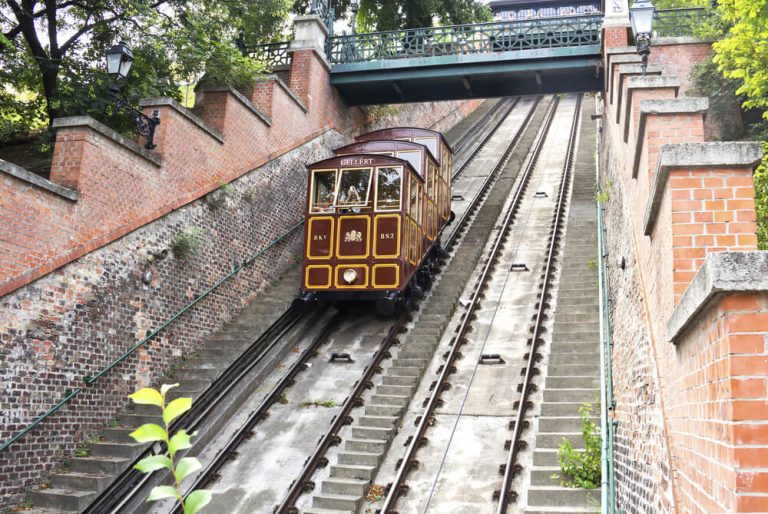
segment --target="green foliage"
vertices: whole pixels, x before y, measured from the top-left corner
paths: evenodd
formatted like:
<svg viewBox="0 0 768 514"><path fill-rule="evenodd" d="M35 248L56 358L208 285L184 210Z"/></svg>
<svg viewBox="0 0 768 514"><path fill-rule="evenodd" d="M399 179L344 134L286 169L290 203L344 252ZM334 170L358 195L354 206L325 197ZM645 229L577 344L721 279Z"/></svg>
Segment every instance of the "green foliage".
<svg viewBox="0 0 768 514"><path fill-rule="evenodd" d="M588 261L587 261L586 265L587 269L592 270L594 270L593 271L598 269L598 262L596 259L592 259Z"/></svg>
<svg viewBox="0 0 768 514"><path fill-rule="evenodd" d="M317 400L302 402L297 405L304 408L309 407L324 407L329 408L336 407L337 403L332 400L325 401Z"/></svg>
<svg viewBox="0 0 768 514"><path fill-rule="evenodd" d="M653 2L655 9L671 9L682 8L701 7L705 7L710 4L710 0L654 0Z"/></svg>
<svg viewBox="0 0 768 514"><path fill-rule="evenodd" d="M377 105L370 105L363 108L370 123L378 121L386 117L397 115L400 111L400 107L396 105L386 104Z"/></svg>
<svg viewBox="0 0 768 514"><path fill-rule="evenodd" d="M764 110L764 116L768 121L768 44L768 3L764 0L719 0L717 12L724 25L729 27L723 38L712 45L716 53L714 60L724 77L738 80L741 84L736 93L745 96L744 107Z"/></svg>
<svg viewBox="0 0 768 514"><path fill-rule="evenodd" d="M203 239L204 229L197 227L187 227L177 234L172 243L172 250L178 259L185 259L198 253L199 253L204 241Z"/></svg>
<svg viewBox="0 0 768 514"><path fill-rule="evenodd" d="M190 409L192 404L191 398L178 398L166 403L166 396L169 390L179 384L163 385L159 391L151 388L144 388L128 396L137 404L151 405L160 408L164 425L149 423L143 425L129 435L139 443L162 442L166 444L168 453L146 457L133 466L142 473L151 473L158 470L166 469L173 475L174 486L157 486L152 489L147 499L147 502L171 498L175 498L180 504L185 514L194 514L210 502L212 493L207 490L199 490L191 492L186 499L183 497L181 484L184 479L201 469L201 464L196 458L184 457L175 462L178 453L191 447L191 438L196 434L188 434L184 428L170 435L170 424L182 414Z"/></svg>
<svg viewBox="0 0 768 514"><path fill-rule="evenodd" d="M122 0L108 6L100 2L75 2L68 0L30 0L23 3L24 11L14 9L15 2L0 3L0 53L4 62L0 69L0 98L0 143L18 140L22 136L48 126L54 117L88 114L121 132L134 130L125 115L115 110L107 92L108 78L103 67L105 51L117 41L124 39L132 48L135 59L131 74L121 91L134 106L140 98L166 96L182 101L178 82L195 83L203 78L225 85L238 86L252 81L263 69L261 64L245 56L247 47L279 37L285 31L291 0L267 0L256 2L233 2L221 0L159 0L152 2L141 0ZM52 23L52 30L47 30L47 23Z"/></svg>
<svg viewBox="0 0 768 514"><path fill-rule="evenodd" d="M431 27L435 19L441 25L452 25L492 21L492 14L489 8L481 2L474 0L361 0L357 16L357 26L359 32L403 29L408 28Z"/></svg>
<svg viewBox="0 0 768 514"><path fill-rule="evenodd" d="M602 184L598 190L595 195L595 200L601 204L606 203L610 200L611 195L610 192L611 187L612 189L613 181L609 179L604 183Z"/></svg>
<svg viewBox="0 0 768 514"><path fill-rule="evenodd" d="M693 67L691 74L692 89L687 92L691 96L704 96L709 98L709 109L707 115L717 122L722 126L722 140L728 140L737 139L743 135L743 128L740 123L734 123L733 114L738 112L740 101L736 92L739 86L738 80L723 77L711 57Z"/></svg>
<svg viewBox="0 0 768 514"><path fill-rule="evenodd" d="M582 432L585 448L583 452L575 450L568 439L564 437L557 453L562 476L556 475L552 478L560 478L563 486L591 489L600 487L601 479L601 450L602 440L598 430L592 419L594 412L594 405L585 401L579 409L582 428Z"/></svg>
<svg viewBox="0 0 768 514"><path fill-rule="evenodd" d="M220 183L220 187L210 193L207 194L205 198L208 205L212 208L218 208L222 206L226 203L226 199L231 196L234 191L234 187L230 184L226 183Z"/></svg>
<svg viewBox="0 0 768 514"><path fill-rule="evenodd" d="M762 162L755 172L754 176L756 199L756 205L758 230L757 234L758 238L758 246L760 250L768 250L768 142L763 142L763 153L764 157Z"/></svg>

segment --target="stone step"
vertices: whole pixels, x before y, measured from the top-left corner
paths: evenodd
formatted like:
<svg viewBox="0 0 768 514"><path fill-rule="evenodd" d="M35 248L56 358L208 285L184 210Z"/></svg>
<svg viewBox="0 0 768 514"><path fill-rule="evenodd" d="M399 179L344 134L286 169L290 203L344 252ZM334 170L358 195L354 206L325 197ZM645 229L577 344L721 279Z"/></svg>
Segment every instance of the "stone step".
<svg viewBox="0 0 768 514"><path fill-rule="evenodd" d="M573 377L578 376L599 377L600 370L599 367L599 358L598 361L590 364L554 365L550 365L547 370L548 377Z"/></svg>
<svg viewBox="0 0 768 514"><path fill-rule="evenodd" d="M550 377L552 376L546 378L546 387L550 387L558 389L571 389L594 388L599 388L600 382L599 377L594 376L592 377Z"/></svg>
<svg viewBox="0 0 768 514"><path fill-rule="evenodd" d="M558 507L547 507L527 506L525 509L525 513L529 513L533 514L537 513L556 514L580 514L601 513L599 506L593 507L568 507L564 506ZM317 514L323 514L322 512Z"/></svg>
<svg viewBox="0 0 768 514"><path fill-rule="evenodd" d="M122 471L132 460L127 458L119 457L72 457L71 462L70 469L75 472L102 474L110 474L114 475Z"/></svg>
<svg viewBox="0 0 768 514"><path fill-rule="evenodd" d="M363 466L378 466L384 454L369 452L361 452L343 451L338 453L338 464L342 465Z"/></svg>
<svg viewBox="0 0 768 514"><path fill-rule="evenodd" d="M385 451L388 445L388 440L366 439L354 439L350 438L345 441L345 450L352 452L381 453Z"/></svg>
<svg viewBox="0 0 768 514"><path fill-rule="evenodd" d="M133 441L129 434L133 432L134 429L132 429L121 427L115 427L113 428L105 428L102 432L103 440L106 442L117 442L124 443ZM157 419L160 419L159 415Z"/></svg>
<svg viewBox="0 0 768 514"><path fill-rule="evenodd" d="M585 402L596 403L599 399L599 389L556 389L546 388L543 394L544 398L544 402Z"/></svg>
<svg viewBox="0 0 768 514"><path fill-rule="evenodd" d="M334 494L338 494L354 496L363 496L366 492L369 482L368 480L335 478L329 478L322 481L321 493Z"/></svg>
<svg viewBox="0 0 768 514"><path fill-rule="evenodd" d="M349 514L349 511L344 510L330 509L326 509L313 507L303 511L304 514Z"/></svg>
<svg viewBox="0 0 768 514"><path fill-rule="evenodd" d="M567 334L598 333L599 327L597 320L593 321L583 321L561 322L556 318L553 329L555 333Z"/></svg>
<svg viewBox="0 0 768 514"><path fill-rule="evenodd" d="M562 309L568 312L575 312L571 309L582 309L591 311L593 309L599 309L599 304L597 292L595 292L594 296L566 297L560 294L557 297L557 307L558 311Z"/></svg>
<svg viewBox="0 0 768 514"><path fill-rule="evenodd" d="M393 428L398 418L393 416L376 416L366 415L358 418L357 423L359 426L374 427Z"/></svg>
<svg viewBox="0 0 768 514"><path fill-rule="evenodd" d="M124 457L133 459L137 455L146 447L143 444L127 442L123 443L113 442L99 442L90 446L92 456L97 457L103 456L106 457Z"/></svg>
<svg viewBox="0 0 768 514"><path fill-rule="evenodd" d="M382 385L393 386L404 386L415 387L418 383L419 378L415 376L396 376L384 375L382 378Z"/></svg>
<svg viewBox="0 0 768 514"><path fill-rule="evenodd" d="M565 299L574 300L581 299L585 299L597 301L599 291L597 287L590 286L586 288L578 287L559 287L557 291L558 298L558 302Z"/></svg>
<svg viewBox="0 0 768 514"><path fill-rule="evenodd" d="M551 354L574 354L584 355L593 354L595 358L594 362L598 363L600 346L597 337L593 336L594 340L590 341L561 341L555 340L551 346ZM557 333L554 338L557 339Z"/></svg>
<svg viewBox="0 0 768 514"><path fill-rule="evenodd" d="M539 431L536 436L536 447L541 449L550 448L557 449L563 442L564 438L568 439L574 448L584 448L584 444L582 434L579 432L545 432Z"/></svg>
<svg viewBox="0 0 768 514"><path fill-rule="evenodd" d="M372 466L335 465L332 465L330 471L330 477L335 478L348 478L366 480L370 481L373 478L376 468Z"/></svg>
<svg viewBox="0 0 768 514"><path fill-rule="evenodd" d="M586 315L592 315L595 317L594 321L598 321L599 311L598 301L596 301L591 305L582 302L574 304L563 304L558 298L558 301L555 316L558 321L571 321L563 316Z"/></svg>
<svg viewBox="0 0 768 514"><path fill-rule="evenodd" d="M374 395L398 396L411 398L415 386L403 386L383 385L379 385L375 387Z"/></svg>
<svg viewBox="0 0 768 514"><path fill-rule="evenodd" d="M541 416L548 417L574 417L579 415L579 407L583 404L580 402L542 402Z"/></svg>
<svg viewBox="0 0 768 514"><path fill-rule="evenodd" d="M405 406L374 404L365 404L365 416L381 416L394 417L399 416Z"/></svg>
<svg viewBox="0 0 768 514"><path fill-rule="evenodd" d="M372 394L370 400L372 404L384 405L405 406L410 400L410 396L394 395L376 394Z"/></svg>
<svg viewBox="0 0 768 514"><path fill-rule="evenodd" d="M580 432L582 428L581 423L581 419L576 412L571 416L541 416L539 419L539 425L538 430L545 433L556 432ZM592 421L595 422L596 426L599 426L599 418L593 418Z"/></svg>
<svg viewBox="0 0 768 514"><path fill-rule="evenodd" d="M591 490L568 488L557 486L531 486L528 490L528 505L532 506L551 507L569 506L572 507L593 507L600 504L600 489Z"/></svg>
<svg viewBox="0 0 768 514"><path fill-rule="evenodd" d="M531 476L530 483L534 486L560 486L562 473L559 466L533 466L531 469ZM553 475L557 475L557 477L553 479Z"/></svg>
<svg viewBox="0 0 768 514"><path fill-rule="evenodd" d="M100 491L112 482L114 477L107 474L87 473L70 471L66 473L56 473L51 476L51 486L56 489L75 490L94 492Z"/></svg>
<svg viewBox="0 0 768 514"><path fill-rule="evenodd" d="M575 312L558 310L555 315L556 322L561 323L569 323L586 322L590 324L593 323L597 323L599 318L596 306L592 312Z"/></svg>
<svg viewBox="0 0 768 514"><path fill-rule="evenodd" d="M409 358L405 358L398 356L392 360L392 367L407 367L418 368L422 369L427 366L428 361L427 359Z"/></svg>
<svg viewBox="0 0 768 514"><path fill-rule="evenodd" d="M352 437L359 439L377 440L388 441L391 439L394 427L379 428L377 427L368 427L356 425L352 427Z"/></svg>
<svg viewBox="0 0 768 514"><path fill-rule="evenodd" d="M421 376L423 369L421 368L407 367L403 367L391 366L387 371L388 374L394 376L408 376L417 377Z"/></svg>
<svg viewBox="0 0 768 514"><path fill-rule="evenodd" d="M49 489L34 491L30 494L31 500L36 507L52 509L61 509L69 511L80 511L86 508L92 499L96 497L96 492L92 491L84 491L65 489L49 488Z"/></svg>
<svg viewBox="0 0 768 514"><path fill-rule="evenodd" d="M560 346L573 343L556 343L552 345L552 353L550 353L549 360L550 365L573 364L599 364L600 359L599 354L596 350L588 353L560 353L555 350L559 350Z"/></svg>
<svg viewBox="0 0 768 514"><path fill-rule="evenodd" d="M329 509L336 509L351 512L355 512L362 500L362 496L352 495L335 494L323 493L314 495L312 501L314 507Z"/></svg>

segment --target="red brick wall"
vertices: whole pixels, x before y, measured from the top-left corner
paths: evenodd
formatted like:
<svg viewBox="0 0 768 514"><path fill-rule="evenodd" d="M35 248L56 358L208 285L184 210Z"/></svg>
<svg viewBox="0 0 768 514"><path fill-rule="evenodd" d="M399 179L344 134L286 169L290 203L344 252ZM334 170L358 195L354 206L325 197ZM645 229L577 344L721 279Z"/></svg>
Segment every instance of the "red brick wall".
<svg viewBox="0 0 768 514"><path fill-rule="evenodd" d="M768 362L765 335L768 331L767 294L725 295L714 305L707 308L676 346L667 340L667 320L707 255L711 252L752 250L756 249L753 175L749 166L672 167L661 187L659 207L649 236L645 232L645 219L656 176L660 145L704 141L705 131L700 113L648 115L645 130L638 133L634 122L625 120L625 106L603 102L605 108L601 163L604 180L613 180L611 198L606 207L606 215L614 346L613 361L616 431L616 468L618 504L621 512L768 512L768 483L758 461L768 449L768 427L766 420ZM680 76L706 54L700 45L665 46L657 54L666 74ZM631 178L637 137L643 138L638 177ZM623 141L623 123L631 123L628 142ZM618 123L615 109L621 109Z"/></svg>

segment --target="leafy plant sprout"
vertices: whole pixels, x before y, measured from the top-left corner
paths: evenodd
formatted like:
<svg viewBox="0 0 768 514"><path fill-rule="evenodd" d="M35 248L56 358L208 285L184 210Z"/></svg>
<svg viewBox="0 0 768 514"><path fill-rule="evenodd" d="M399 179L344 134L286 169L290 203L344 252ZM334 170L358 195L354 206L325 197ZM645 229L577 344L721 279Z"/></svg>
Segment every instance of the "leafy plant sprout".
<svg viewBox="0 0 768 514"><path fill-rule="evenodd" d="M174 486L163 485L154 487L147 498L148 502L172 498L179 502L185 514L194 514L210 502L212 493L208 490L194 490L184 497L181 485L183 480L202 468L198 459L191 457L184 457L176 461L177 453L192 446L190 440L196 433L188 434L185 429L180 429L174 434L170 435L170 426L173 421L191 408L192 399L183 397L166 402L167 392L179 384L162 385L159 391L151 388L143 388L128 396L137 404L158 406L162 414L163 426L153 423L144 424L129 435L139 443L165 442L167 453L147 457L138 462L133 468L147 474L165 468L173 475Z"/></svg>

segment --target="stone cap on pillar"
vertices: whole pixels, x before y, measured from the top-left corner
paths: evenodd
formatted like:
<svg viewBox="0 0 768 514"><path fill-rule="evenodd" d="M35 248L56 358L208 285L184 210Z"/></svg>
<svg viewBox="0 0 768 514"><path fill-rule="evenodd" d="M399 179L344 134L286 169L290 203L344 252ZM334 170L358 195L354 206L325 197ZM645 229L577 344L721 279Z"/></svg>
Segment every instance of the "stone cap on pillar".
<svg viewBox="0 0 768 514"><path fill-rule="evenodd" d="M667 338L675 344L679 342L681 337L694 321L698 314L706 309L708 305L720 295L731 293L746 293L768 291L768 251L752 251L750 252L724 252L708 254L704 263L683 295L667 322Z"/></svg>
<svg viewBox="0 0 768 514"><path fill-rule="evenodd" d="M748 167L754 169L762 159L761 145L757 142L706 142L704 143L686 143L662 145L659 149L659 155L653 188L647 204L644 222L644 235L651 235L659 210L669 174L672 168L703 168L707 167L730 168ZM656 100L647 102L672 102L673 100L660 101Z"/></svg>
<svg viewBox="0 0 768 514"><path fill-rule="evenodd" d="M328 29L325 24L318 15L302 15L294 18L293 23L295 31L295 38L290 43L289 52L297 50L310 49L315 50L319 55L324 56L326 40L328 36Z"/></svg>

